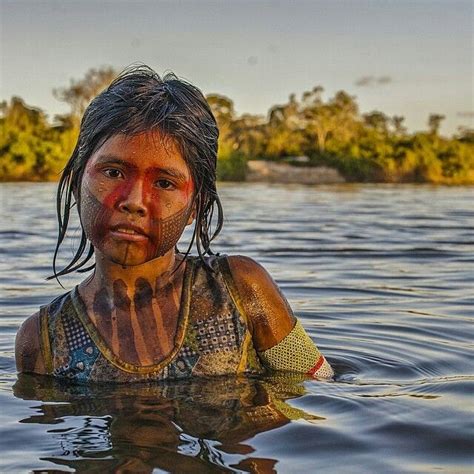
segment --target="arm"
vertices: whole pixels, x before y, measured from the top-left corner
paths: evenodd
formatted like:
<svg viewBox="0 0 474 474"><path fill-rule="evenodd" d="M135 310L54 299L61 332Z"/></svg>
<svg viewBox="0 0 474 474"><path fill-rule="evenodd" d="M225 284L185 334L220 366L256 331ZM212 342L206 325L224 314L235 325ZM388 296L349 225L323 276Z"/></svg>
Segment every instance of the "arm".
<svg viewBox="0 0 474 474"><path fill-rule="evenodd" d="M40 322L39 311L24 321L17 334L15 345L15 354L16 364L18 372L25 372L41 374L46 374L45 364L41 350L40 341Z"/></svg>
<svg viewBox="0 0 474 474"><path fill-rule="evenodd" d="M264 268L248 257L234 256L228 258L230 270L244 309L249 320L249 324L255 347L263 363L270 368L277 370L286 370L305 373L318 378L331 378L334 374L330 365L320 353L301 325L294 316L288 303L276 284Z"/></svg>

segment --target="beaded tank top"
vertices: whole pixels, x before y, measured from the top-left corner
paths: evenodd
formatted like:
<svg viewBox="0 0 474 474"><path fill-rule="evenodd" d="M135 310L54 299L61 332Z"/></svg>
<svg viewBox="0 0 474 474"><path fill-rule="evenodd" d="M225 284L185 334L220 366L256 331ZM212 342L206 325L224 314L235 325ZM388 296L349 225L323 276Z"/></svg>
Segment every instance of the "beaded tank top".
<svg viewBox="0 0 474 474"><path fill-rule="evenodd" d="M264 373L263 368L253 345L251 333L237 292L234 285L226 257L209 257L207 263L215 270L211 273L197 257L189 257L186 261L177 329L173 349L168 356L157 364L146 366L137 366L120 360L107 345L88 316L85 305L80 296L77 287L40 309L41 347L47 373L76 382L132 382L186 378L193 376L204 376L245 373Z"/></svg>

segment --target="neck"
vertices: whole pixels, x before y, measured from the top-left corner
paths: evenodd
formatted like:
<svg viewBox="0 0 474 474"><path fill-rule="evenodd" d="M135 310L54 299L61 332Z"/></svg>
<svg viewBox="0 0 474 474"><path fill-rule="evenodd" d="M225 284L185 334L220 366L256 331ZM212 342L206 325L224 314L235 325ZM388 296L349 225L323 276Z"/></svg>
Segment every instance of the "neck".
<svg viewBox="0 0 474 474"><path fill-rule="evenodd" d="M116 281L120 280L129 288L134 288L135 284L138 279L144 279L153 282L163 281L164 284L171 281L173 271L181 261L181 256L176 256L174 248L164 255L140 265L132 266L125 266L113 262L105 257L101 252L96 250L95 258L96 262L95 270L91 280L86 284L89 289L111 289Z"/></svg>

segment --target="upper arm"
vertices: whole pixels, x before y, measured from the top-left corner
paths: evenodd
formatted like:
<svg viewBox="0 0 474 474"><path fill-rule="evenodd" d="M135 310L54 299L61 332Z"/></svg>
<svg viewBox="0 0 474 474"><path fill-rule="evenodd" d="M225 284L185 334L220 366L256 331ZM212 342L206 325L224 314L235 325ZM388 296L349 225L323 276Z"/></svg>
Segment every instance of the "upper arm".
<svg viewBox="0 0 474 474"><path fill-rule="evenodd" d="M334 374L332 368L307 334L301 324L297 322L287 301L275 282L263 267L248 257L235 256L227 258L234 284L238 293L241 304L251 327L254 345L265 365L273 369L300 372L319 378L331 378Z"/></svg>
<svg viewBox="0 0 474 474"><path fill-rule="evenodd" d="M18 372L31 372L41 374L46 374L44 359L41 351L40 338L40 313L37 312L24 321L17 334L15 345L15 354L16 364Z"/></svg>
<svg viewBox="0 0 474 474"><path fill-rule="evenodd" d="M288 303L275 282L264 268L252 259L241 256L231 256L227 258L232 275L233 280L252 329L254 344L258 351L263 351L277 344L290 333L295 324L296 320Z"/></svg>

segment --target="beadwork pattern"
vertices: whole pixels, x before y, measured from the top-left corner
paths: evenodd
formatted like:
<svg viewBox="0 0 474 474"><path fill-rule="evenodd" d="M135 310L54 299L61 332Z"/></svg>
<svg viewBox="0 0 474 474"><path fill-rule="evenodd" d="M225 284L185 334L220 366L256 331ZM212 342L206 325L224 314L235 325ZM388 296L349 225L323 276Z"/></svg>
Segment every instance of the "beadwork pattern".
<svg viewBox="0 0 474 474"><path fill-rule="evenodd" d="M97 338L92 337L91 325L84 326L82 321L88 317L81 308L86 307L76 301L80 297L77 291L65 294L46 307L48 319L48 332L51 349L53 375L79 382L89 381L106 382L128 382L187 378L196 375L215 375L243 373L262 373L264 370L259 361L253 345L246 346L243 342L248 330L244 317L239 313L227 291L222 275L217 269L213 274L208 273L199 259L193 257L194 278L189 299L189 313L186 326L184 339L175 356L164 367L144 373L123 370L115 364L96 343ZM209 264L217 266L217 262L209 260Z"/></svg>
<svg viewBox="0 0 474 474"><path fill-rule="evenodd" d="M275 370L281 370L307 373L316 365L322 356L314 343L308 335L298 320L291 332L281 341L273 347L259 353L260 357L266 366Z"/></svg>

